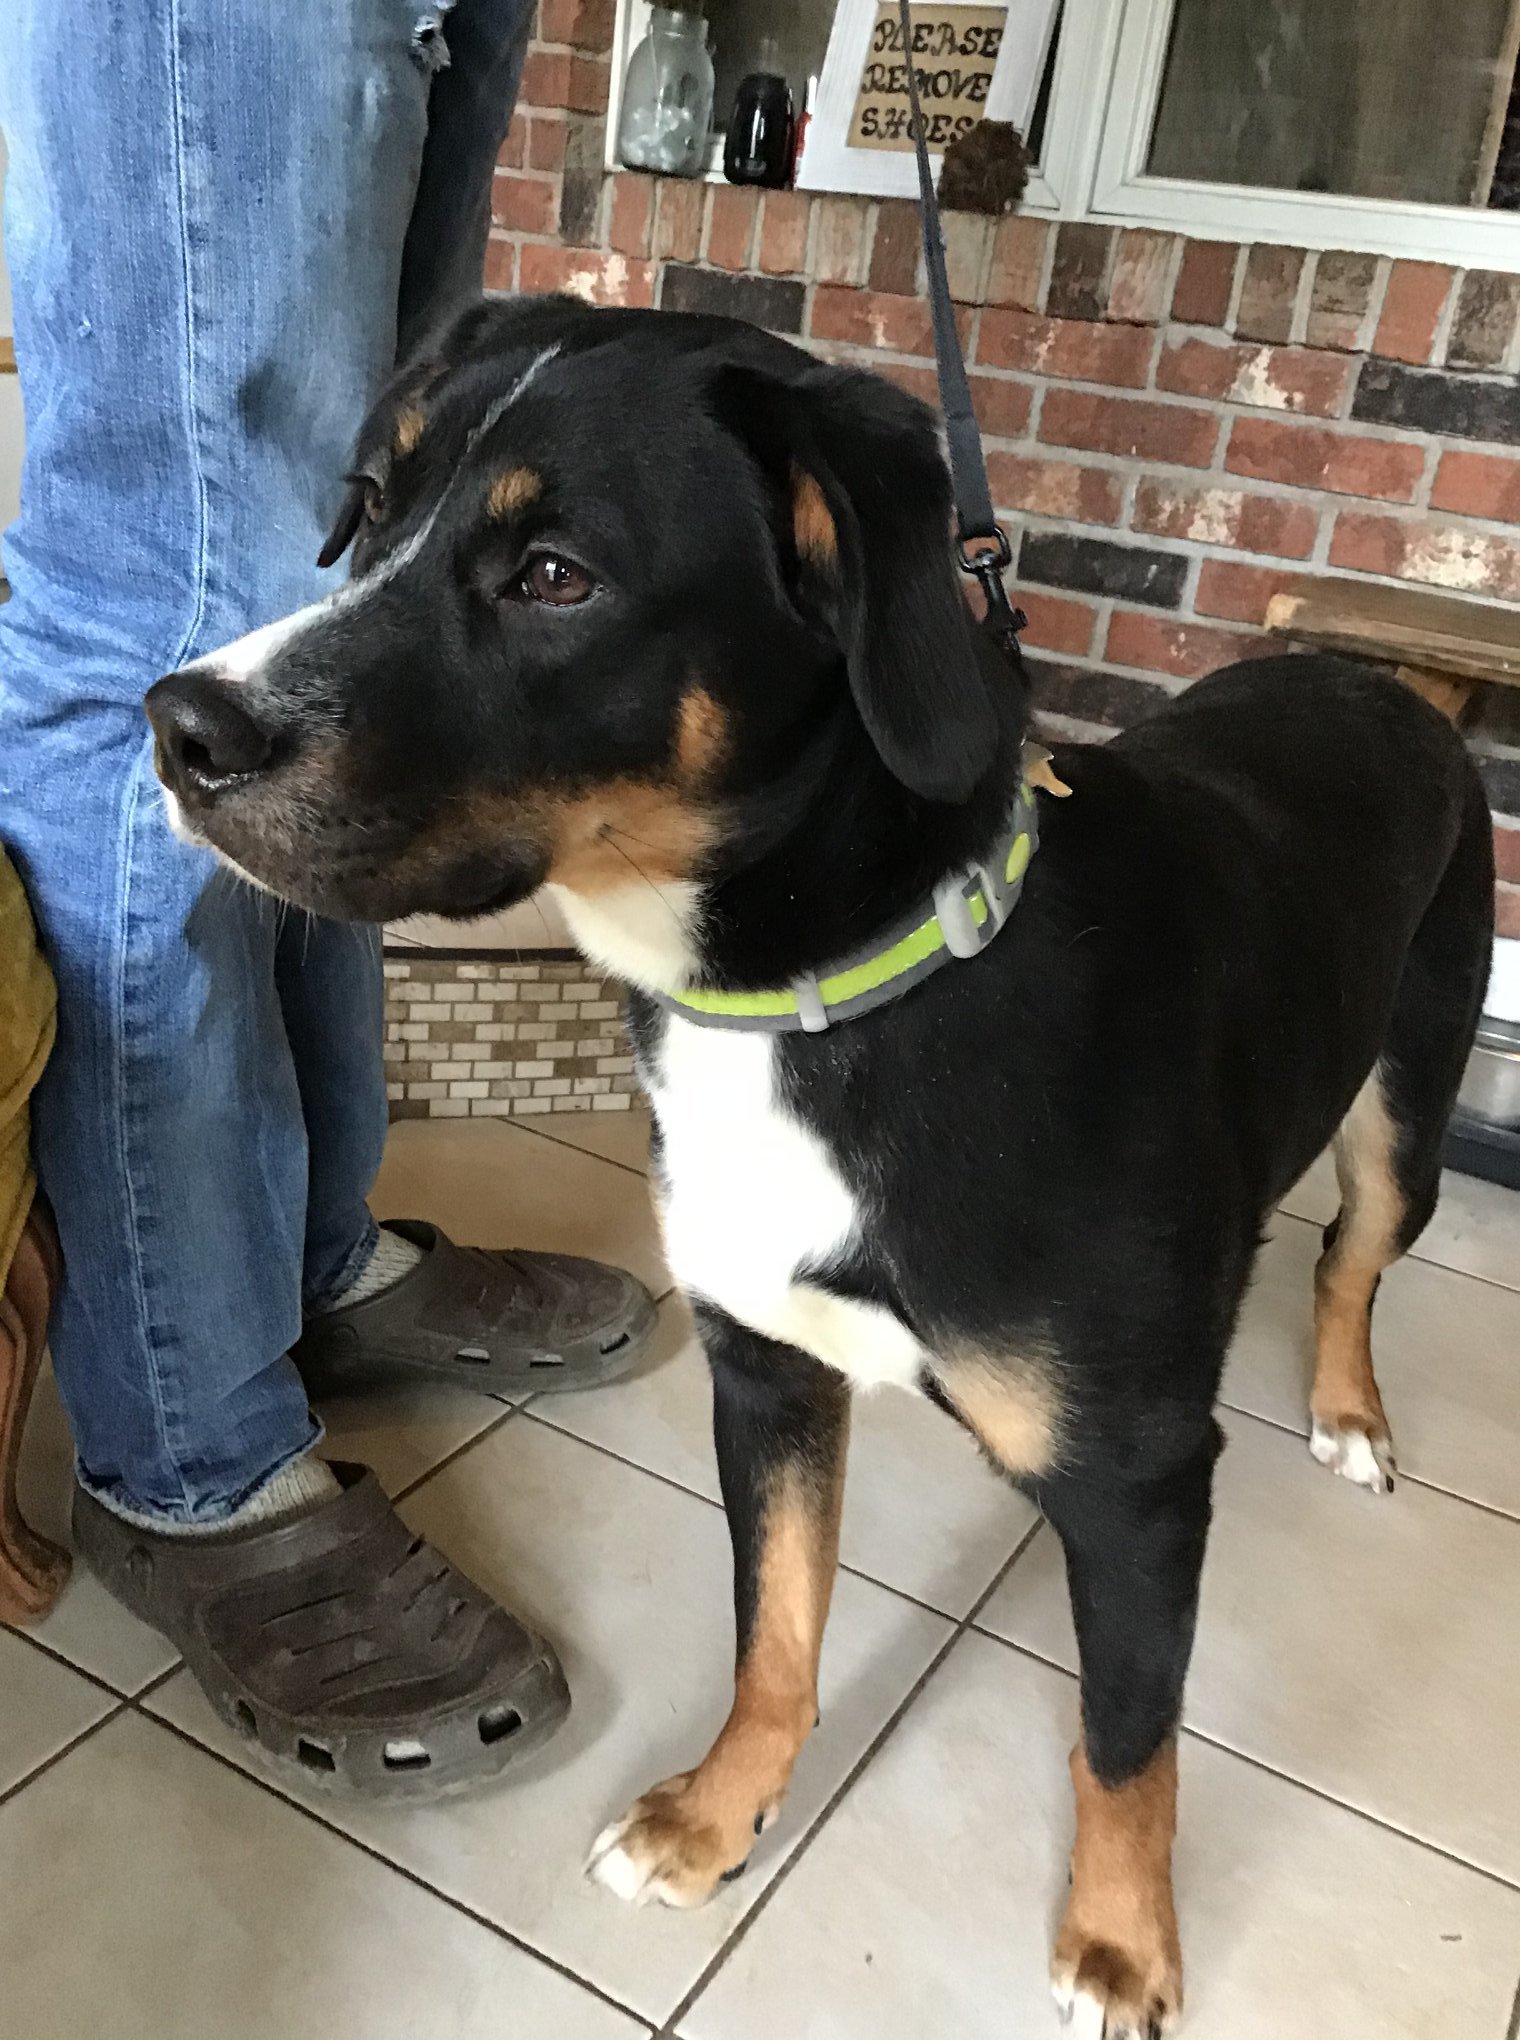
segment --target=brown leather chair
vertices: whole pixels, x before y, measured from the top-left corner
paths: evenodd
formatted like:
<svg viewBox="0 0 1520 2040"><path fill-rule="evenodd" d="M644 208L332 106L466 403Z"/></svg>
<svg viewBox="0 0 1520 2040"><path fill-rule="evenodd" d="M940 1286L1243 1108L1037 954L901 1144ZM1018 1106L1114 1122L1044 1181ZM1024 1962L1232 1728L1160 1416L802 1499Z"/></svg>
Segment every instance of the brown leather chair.
<svg viewBox="0 0 1520 2040"><path fill-rule="evenodd" d="M40 1198L35 1201L21 1233L0 1298L0 1620L19 1623L40 1619L51 1608L69 1577L70 1554L32 1529L21 1515L17 1495L17 1473L23 1430L46 1340L48 1324L61 1273L61 1257L50 1213Z"/></svg>

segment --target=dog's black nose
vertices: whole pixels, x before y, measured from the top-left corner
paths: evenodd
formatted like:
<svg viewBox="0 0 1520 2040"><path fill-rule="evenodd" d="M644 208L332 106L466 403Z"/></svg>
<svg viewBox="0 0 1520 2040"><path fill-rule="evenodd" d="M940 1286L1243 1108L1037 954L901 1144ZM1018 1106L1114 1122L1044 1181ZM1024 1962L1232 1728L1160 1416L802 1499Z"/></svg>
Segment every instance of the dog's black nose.
<svg viewBox="0 0 1520 2040"><path fill-rule="evenodd" d="M147 694L145 707L157 739L161 774L177 793L213 794L231 782L257 773L269 763L275 742L238 698L238 692L212 670L192 667L159 680Z"/></svg>

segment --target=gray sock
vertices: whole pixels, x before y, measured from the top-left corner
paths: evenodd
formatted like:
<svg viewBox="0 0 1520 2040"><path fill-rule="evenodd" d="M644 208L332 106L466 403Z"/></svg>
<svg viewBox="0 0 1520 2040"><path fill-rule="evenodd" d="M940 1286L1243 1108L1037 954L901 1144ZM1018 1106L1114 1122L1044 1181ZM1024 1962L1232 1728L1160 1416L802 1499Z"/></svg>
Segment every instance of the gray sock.
<svg viewBox="0 0 1520 2040"><path fill-rule="evenodd" d="M389 1287L411 1271L424 1256L424 1249L382 1226L373 1251L362 1272L351 1283L320 1306L317 1314L359 1303Z"/></svg>
<svg viewBox="0 0 1520 2040"><path fill-rule="evenodd" d="M278 1471L228 1516L211 1523L182 1523L128 1508L113 1500L105 1503L113 1512L128 1522L164 1535L197 1538L211 1538L277 1522L304 1513L341 1493L340 1485L326 1463L309 1450Z"/></svg>

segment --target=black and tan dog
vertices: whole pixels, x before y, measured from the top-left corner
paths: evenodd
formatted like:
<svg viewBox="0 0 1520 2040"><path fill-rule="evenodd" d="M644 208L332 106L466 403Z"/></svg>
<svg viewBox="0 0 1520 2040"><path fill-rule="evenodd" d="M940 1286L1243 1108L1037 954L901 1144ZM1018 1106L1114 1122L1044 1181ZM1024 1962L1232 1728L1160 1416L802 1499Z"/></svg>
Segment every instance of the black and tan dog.
<svg viewBox="0 0 1520 2040"><path fill-rule="evenodd" d="M778 1808L815 1712L853 1386L889 1383L932 1397L1040 1507L1064 1543L1082 1665L1072 1890L1054 1950L1054 1986L1088 2031L1127 2036L1169 2024L1182 1995L1170 1880L1179 1714L1208 1531L1220 1368L1267 1213L1332 1140L1344 1199L1316 1274L1315 1456L1369 1487L1391 1486L1392 1449L1368 1350L1375 1285L1431 1216L1443 1129L1473 1032L1489 951L1492 881L1489 817L1455 731L1414 694L1356 665L1320 657L1261 659L1207 680L1141 729L1054 760L1070 798L1021 793L1022 702L965 608L950 557L948 486L932 414L893 388L732 324L545 301L475 308L376 411L329 555L356 543L345 591L160 683L149 698L164 778L185 826L272 889L327 915L476 914L553 886L586 952L630 983L640 1063L658 1116L658 1186L671 1265L692 1298L715 1379L717 1451L734 1544L738 1666L733 1713L698 1767L655 1788L596 1842L594 1872L620 1895L696 1905L739 1868Z"/></svg>

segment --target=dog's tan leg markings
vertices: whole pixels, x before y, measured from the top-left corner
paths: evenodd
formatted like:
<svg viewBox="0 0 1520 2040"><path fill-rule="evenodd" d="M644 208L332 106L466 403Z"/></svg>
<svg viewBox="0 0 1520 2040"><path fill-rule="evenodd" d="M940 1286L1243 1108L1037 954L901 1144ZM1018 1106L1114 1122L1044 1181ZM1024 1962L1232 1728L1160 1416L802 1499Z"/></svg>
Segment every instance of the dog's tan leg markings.
<svg viewBox="0 0 1520 2040"><path fill-rule="evenodd" d="M1337 1473L1376 1492L1391 1491L1394 1460L1390 1432L1374 1375L1370 1338L1372 1304L1379 1277L1400 1255L1399 1236L1407 1208L1395 1172L1396 1134L1376 1068L1361 1089L1335 1139L1335 1156L1342 1201L1335 1236L1318 1263L1315 1275L1316 1364L1311 1395L1311 1449L1317 1459Z"/></svg>
<svg viewBox="0 0 1520 2040"><path fill-rule="evenodd" d="M1058 1459L1060 1404L1049 1370L1037 1359L952 1351L935 1363L935 1377L960 1416L991 1458L1009 1474L1038 1477L1049 1472Z"/></svg>
<svg viewBox="0 0 1520 2040"><path fill-rule="evenodd" d="M1072 1752L1071 1771L1076 1797L1076 1835L1071 1862L1071 1891L1052 1957L1052 1987L1059 2006L1073 2021L1073 2032L1099 2040L1103 2034L1144 2034L1173 2027L1182 2007L1182 1965L1171 1883L1171 1858L1176 1818L1177 1760L1175 1740L1168 1740L1138 1777L1116 1787L1106 1787L1093 1775L1081 1744Z"/></svg>
<svg viewBox="0 0 1520 2040"><path fill-rule="evenodd" d="M699 1906L745 1865L757 1835L777 1817L797 1757L818 1716L817 1667L836 1572L848 1405L841 1420L837 1462L827 1475L814 1475L791 1464L782 1471L764 1506L754 1622L737 1670L732 1712L701 1765L654 1788L596 1839L587 1872L623 1899L685 1907Z"/></svg>

